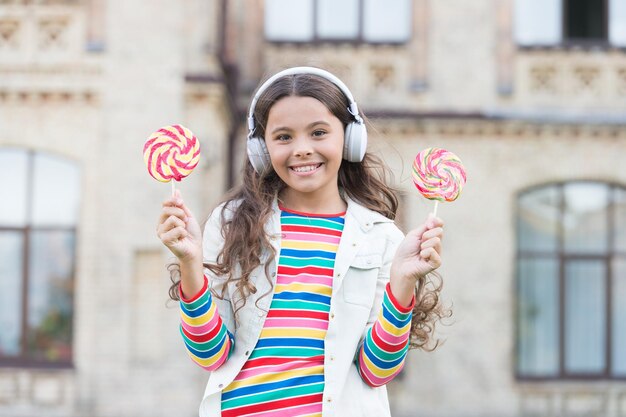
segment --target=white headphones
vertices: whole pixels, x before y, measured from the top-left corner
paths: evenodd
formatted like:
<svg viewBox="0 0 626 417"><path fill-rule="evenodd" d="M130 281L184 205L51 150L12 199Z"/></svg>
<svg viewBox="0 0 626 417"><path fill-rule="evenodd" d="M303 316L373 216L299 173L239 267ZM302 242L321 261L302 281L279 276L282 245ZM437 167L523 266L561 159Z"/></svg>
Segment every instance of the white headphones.
<svg viewBox="0 0 626 417"><path fill-rule="evenodd" d="M307 74L316 75L326 79L336 85L344 94L349 102L348 110L355 120L346 126L344 134L344 141L343 158L351 162L358 162L362 161L366 150L367 142L367 131L363 120L359 114L357 105L350 91L341 80L332 74L322 69L311 67L294 67L282 71L272 76L259 87L251 103L247 119L249 132L247 138L247 152L249 160L257 173L262 173L271 166L270 157L265 143L264 138L254 136L255 130L255 123L254 114L256 103L261 95L273 82L282 77L290 75L301 74Z"/></svg>

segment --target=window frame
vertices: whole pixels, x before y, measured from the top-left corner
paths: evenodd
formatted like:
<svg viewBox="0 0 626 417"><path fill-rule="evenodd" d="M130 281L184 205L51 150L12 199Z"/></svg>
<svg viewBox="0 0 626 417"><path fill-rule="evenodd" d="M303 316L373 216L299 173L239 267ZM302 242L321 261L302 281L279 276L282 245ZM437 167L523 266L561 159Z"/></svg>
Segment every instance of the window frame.
<svg viewBox="0 0 626 417"><path fill-rule="evenodd" d="M602 39L572 38L568 36L568 24L569 0L561 0L562 9L561 34L562 39L561 43L565 45L581 45L583 46L606 45L610 46L609 33L609 6L610 8L609 0L601 0L604 8L604 12L602 18Z"/></svg>
<svg viewBox="0 0 626 417"><path fill-rule="evenodd" d="M313 17L312 15L313 34L312 38L307 40L268 39L265 35L264 29L264 41L270 44L279 46L292 44L303 45L309 45L318 46L326 44L347 44L356 46L360 45L391 46L400 46L405 45L411 41L413 34L413 26L409 25L407 36L405 40L399 41L380 41L366 40L364 36L365 12L364 13L365 4L365 0L358 0L358 33L356 37L344 38L320 37L318 33L318 0L311 0L313 3ZM409 0L410 14L415 6L413 2Z"/></svg>
<svg viewBox="0 0 626 417"><path fill-rule="evenodd" d="M626 192L626 186L615 182L588 180L565 181L545 183L522 190L516 195L515 214L515 238L516 252L515 257L513 318L515 322L514 341L514 359L512 363L515 379L521 382L562 381L571 380L594 381L608 380L619 381L626 381L626 375L616 375L611 372L613 357L616 353L612 351L613 302L612 291L614 276L612 272L612 260L616 258L622 258L626 261L626 251L618 251L615 246L616 192L620 189ZM604 368L601 373L584 373L568 372L565 367L565 330L566 326L565 305L566 284L565 265L572 260L600 260L604 263L605 269L604 280L605 284L605 331ZM542 258L554 259L558 265L558 305L557 309L558 319L558 373L554 375L529 375L519 371L521 320L519 316L521 279L518 266L521 259L540 259ZM564 246L564 232L563 228L565 211L564 186L575 184L601 184L607 186L609 190L609 200L606 208L607 218L607 232L606 237L608 245L605 254L566 253ZM557 230L557 248L555 252L546 251L521 250L519 241L520 209L519 200L522 196L549 187L558 187L559 208Z"/></svg>
<svg viewBox="0 0 626 417"><path fill-rule="evenodd" d="M611 43L610 38L610 0L601 0L603 4L604 8L602 27L603 29L603 39L600 39L568 38L567 29L567 14L569 6L568 0L561 0L561 25L560 30L561 38L560 42L552 44L537 43L535 44L521 44L515 41L516 47L520 50L551 50L574 49L590 50L594 49L605 50L617 50L626 51L626 45L619 45Z"/></svg>
<svg viewBox="0 0 626 417"><path fill-rule="evenodd" d="M71 298L72 318L72 336L70 342L72 349L69 361L50 362L30 358L26 355L28 339L28 294L30 271L30 251L32 234L36 232L69 232L73 234L74 240L74 246L72 256L73 262L71 266L69 280L74 289L76 282L76 258L78 243L78 233L77 220L73 226L32 226L32 220L35 159L37 154L54 155L46 153L42 153L27 149L22 149L26 154L27 159L26 170L26 204L27 216L24 226L5 226L0 223L0 232L18 232L22 237L22 249L21 281L20 290L21 294L20 327L19 356L0 356L0 367L13 368L68 369L74 369L74 318L76 303L75 296Z"/></svg>

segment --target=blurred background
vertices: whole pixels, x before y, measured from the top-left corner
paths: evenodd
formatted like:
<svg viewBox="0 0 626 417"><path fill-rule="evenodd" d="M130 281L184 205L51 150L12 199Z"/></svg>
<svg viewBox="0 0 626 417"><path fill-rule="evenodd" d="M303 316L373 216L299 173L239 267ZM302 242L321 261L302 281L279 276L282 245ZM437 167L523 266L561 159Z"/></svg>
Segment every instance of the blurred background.
<svg viewBox="0 0 626 417"><path fill-rule="evenodd" d="M0 0L0 416L125 417L196 416L207 377L187 356L179 336L177 304L167 301L169 255L154 233L161 203L170 193L170 186L151 179L143 164L142 147L149 133L166 124L183 123L202 141L201 165L177 187L198 218L204 219L226 190L239 182L246 134L245 115L253 90L265 78L286 66L313 65L332 71L348 85L370 122L370 151L382 157L395 173L394 183L404 191L398 224L405 230L420 224L434 205L417 194L409 177L413 158L424 147L439 146L457 153L467 166L468 183L459 200L438 207L446 226L443 300L454 308L454 316L437 331L444 343L434 352L411 351L403 374L388 386L394 417L543 416L626 416L626 0L18 0Z"/></svg>

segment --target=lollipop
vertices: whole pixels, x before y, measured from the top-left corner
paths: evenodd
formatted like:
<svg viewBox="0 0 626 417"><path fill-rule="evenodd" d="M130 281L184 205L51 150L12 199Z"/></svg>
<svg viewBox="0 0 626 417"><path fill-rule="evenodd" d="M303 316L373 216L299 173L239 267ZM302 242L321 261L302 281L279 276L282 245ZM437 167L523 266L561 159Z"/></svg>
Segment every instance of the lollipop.
<svg viewBox="0 0 626 417"><path fill-rule="evenodd" d="M199 142L190 130L181 125L174 125L164 127L151 134L145 144L143 149L145 162L149 173L152 177L162 182L167 182L173 180L178 181L190 174L197 165L199 161L200 151ZM172 181L172 192L174 192L174 182Z"/></svg>
<svg viewBox="0 0 626 417"><path fill-rule="evenodd" d="M414 184L421 194L426 198L437 201L435 205L434 213L436 216L437 206L439 201L453 201L457 199L466 181L466 175L465 170L459 158L453 153L440 148L427 148L419 153L416 157L413 166L412 176Z"/></svg>

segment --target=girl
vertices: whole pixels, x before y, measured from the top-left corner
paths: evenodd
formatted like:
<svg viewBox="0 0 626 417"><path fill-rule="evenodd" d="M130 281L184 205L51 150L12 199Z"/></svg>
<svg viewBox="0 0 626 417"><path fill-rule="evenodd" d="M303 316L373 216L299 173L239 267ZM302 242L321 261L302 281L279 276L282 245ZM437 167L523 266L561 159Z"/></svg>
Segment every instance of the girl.
<svg viewBox="0 0 626 417"><path fill-rule="evenodd" d="M397 207L396 193L386 184L383 163L365 152L367 137L363 120L348 88L330 73L316 68L296 67L274 75L259 88L250 106L248 146L243 182L209 217L203 232L178 193L164 202L156 234L178 259L180 279L173 286L169 294L180 301L182 318L181 331L188 353L197 364L211 372L200 408L200 416L378 416L390 416L385 385L401 371L408 348L428 346L435 321L443 315L438 300L439 287L426 276L441 265L442 220L430 216L425 224L404 236L393 222Z"/></svg>

